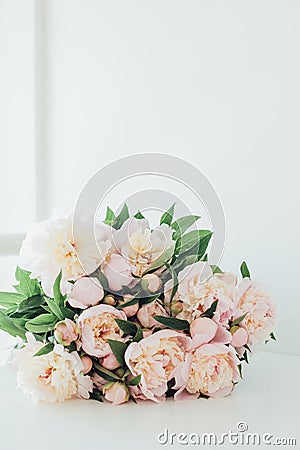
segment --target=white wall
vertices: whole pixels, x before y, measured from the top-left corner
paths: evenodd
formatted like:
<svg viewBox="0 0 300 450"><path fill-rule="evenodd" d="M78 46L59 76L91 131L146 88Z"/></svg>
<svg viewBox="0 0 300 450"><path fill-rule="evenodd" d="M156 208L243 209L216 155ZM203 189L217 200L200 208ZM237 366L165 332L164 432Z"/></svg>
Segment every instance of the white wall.
<svg viewBox="0 0 300 450"><path fill-rule="evenodd" d="M296 1L255 0L251 2L227 1L126 0L101 1L97 0L52 0L45 3L44 53L45 93L44 111L45 123L45 149L48 153L48 208L72 208L80 191L90 176L107 163L124 155L149 151L169 153L187 159L205 173L218 191L224 207L227 224L227 243L222 265L229 270L237 270L242 259L246 259L253 274L264 282L277 301L281 320L278 330L278 344L268 346L272 350L299 353L299 338L300 296L297 288L300 220L299 199L300 42L300 3Z"/></svg>

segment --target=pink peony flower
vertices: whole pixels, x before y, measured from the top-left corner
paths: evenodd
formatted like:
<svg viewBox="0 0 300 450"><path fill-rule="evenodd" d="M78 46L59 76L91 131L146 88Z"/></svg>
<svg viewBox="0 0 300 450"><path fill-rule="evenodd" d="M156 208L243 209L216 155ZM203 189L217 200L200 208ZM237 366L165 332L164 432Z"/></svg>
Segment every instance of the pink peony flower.
<svg viewBox="0 0 300 450"><path fill-rule="evenodd" d="M98 279L93 277L83 277L76 281L73 287L70 295L68 301L71 306L75 308L85 309L90 306L94 306L100 302L103 299L104 293L103 289Z"/></svg>
<svg viewBox="0 0 300 450"><path fill-rule="evenodd" d="M181 368L184 367L186 352L191 349L191 339L187 336L181 333L170 330L161 330L143 339L137 343L134 342L129 345L125 353L125 361L134 376L141 375L141 380L139 386L134 390L136 398L142 398L151 400L155 402L160 402L164 400L166 392L168 388L167 383L174 377L178 384L181 377Z"/></svg>
<svg viewBox="0 0 300 450"><path fill-rule="evenodd" d="M123 286L127 286L135 280L132 276L132 268L128 261L120 255L116 254L113 254L107 257L105 262L102 266L102 271L108 281L109 287L113 292L121 290Z"/></svg>
<svg viewBox="0 0 300 450"><path fill-rule="evenodd" d="M128 401L130 396L129 391L126 385L120 382L111 382L106 384L103 388L103 393L105 397L106 400L110 402L114 405L119 405Z"/></svg>
<svg viewBox="0 0 300 450"><path fill-rule="evenodd" d="M231 392L234 386L233 383L239 379L239 372L237 367L240 362L236 356L227 345L231 340L231 335L226 329L212 320L207 318L198 318L191 325L192 342L193 348L187 357L181 372L182 376L180 383L175 385L174 389L180 388L174 396L175 400L180 400L196 398L201 394L212 397L226 396Z"/></svg>
<svg viewBox="0 0 300 450"><path fill-rule="evenodd" d="M139 309L137 313L137 317L143 327L147 328L151 328L155 326L159 326L162 327L163 325L156 321L153 317L157 315L159 315L167 317L168 315L166 311L162 305L158 301L154 301L152 302L144 305Z"/></svg>
<svg viewBox="0 0 300 450"><path fill-rule="evenodd" d="M123 333L115 321L115 319L121 319L126 320L126 314L109 305L105 305L101 304L90 308L81 313L78 319L78 323L81 329L82 337L81 336L83 350L89 355L99 357L105 357L112 352L108 343L108 339L117 340L122 340Z"/></svg>
<svg viewBox="0 0 300 450"><path fill-rule="evenodd" d="M56 324L54 332L54 335L57 342L65 346L69 346L72 342L77 340L79 336L80 330L77 325L76 323L75 323L71 320L67 318L63 321L61 321Z"/></svg>
<svg viewBox="0 0 300 450"><path fill-rule="evenodd" d="M213 274L209 264L205 262L198 262L191 267L189 266L179 273L178 279L179 281L178 289L174 299L182 302L183 309L176 317L190 321L198 317L210 307L214 301L218 300L217 307L214 316L214 320L227 327L229 321L235 313L237 300L237 289L236 287L237 277L230 273L218 274ZM170 295L170 289L171 285L167 283L166 286L165 296L167 300Z"/></svg>
<svg viewBox="0 0 300 450"><path fill-rule="evenodd" d="M239 294L238 309L241 315L247 312L245 319L243 320L242 325L246 328L249 335L249 344L251 345L261 343L266 339L274 329L276 321L276 308L270 296L264 292L263 288L257 283L252 281L245 277L239 286Z"/></svg>

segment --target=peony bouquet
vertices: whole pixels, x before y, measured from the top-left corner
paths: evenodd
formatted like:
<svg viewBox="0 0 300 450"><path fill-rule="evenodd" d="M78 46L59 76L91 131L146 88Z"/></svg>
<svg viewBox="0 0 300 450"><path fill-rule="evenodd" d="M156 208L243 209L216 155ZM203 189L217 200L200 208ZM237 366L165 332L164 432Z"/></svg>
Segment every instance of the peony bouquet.
<svg viewBox="0 0 300 450"><path fill-rule="evenodd" d="M36 401L56 402L74 398L105 400L116 405L132 400L149 400L160 402L171 396L176 400L227 396L231 393L242 374L242 365L258 345L274 337L275 307L270 297L259 284L252 281L246 262L241 265L242 281L238 284L237 276L208 263L208 249L213 232L197 228L198 215L174 218L174 205L161 216L159 227L152 229L141 211L130 217L126 203L117 215L108 207L104 223L93 223L95 240L91 240L89 231L90 223L76 216L77 235L74 234L74 215L53 218L37 224L26 237L21 248L22 265L16 269L15 292L0 292L0 328L16 338L11 352L10 363L16 369L19 386Z"/></svg>

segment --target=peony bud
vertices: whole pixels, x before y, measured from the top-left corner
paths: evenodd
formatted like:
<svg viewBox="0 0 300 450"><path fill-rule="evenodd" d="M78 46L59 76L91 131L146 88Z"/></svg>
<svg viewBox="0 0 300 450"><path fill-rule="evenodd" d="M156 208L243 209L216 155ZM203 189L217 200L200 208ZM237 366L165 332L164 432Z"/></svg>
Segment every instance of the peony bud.
<svg viewBox="0 0 300 450"><path fill-rule="evenodd" d="M67 318L63 321L57 323L55 327L54 334L54 336L57 342L65 346L69 346L72 342L77 340L79 336L80 331L77 325L71 320Z"/></svg>
<svg viewBox="0 0 300 450"><path fill-rule="evenodd" d="M162 281L161 280L157 275L153 274L147 274L143 276L142 281L142 286L146 291L147 289L150 293L154 293L156 292L160 289L162 285Z"/></svg>
<svg viewBox="0 0 300 450"><path fill-rule="evenodd" d="M106 295L103 300L103 303L111 306L114 306L116 302L114 297L111 295Z"/></svg>
<svg viewBox="0 0 300 450"><path fill-rule="evenodd" d="M234 332L232 336L231 345L236 348L244 346L248 341L248 333L246 329L242 327L238 327L238 329L234 331ZM230 333L232 330L231 328Z"/></svg>
<svg viewBox="0 0 300 450"><path fill-rule="evenodd" d="M114 405L119 405L128 401L129 399L130 394L128 389L126 385L120 382L108 382L103 388L103 393L105 397L106 400L110 402Z"/></svg>
<svg viewBox="0 0 300 450"><path fill-rule="evenodd" d="M181 302L177 302L172 304L171 303L170 310L171 312L176 315L180 313L181 311L182 313L183 307Z"/></svg>
<svg viewBox="0 0 300 450"><path fill-rule="evenodd" d="M117 360L113 353L110 353L110 354L101 359L101 365L105 368L109 370L113 370L119 367L120 367L120 363Z"/></svg>
<svg viewBox="0 0 300 450"><path fill-rule="evenodd" d="M122 308L122 311L128 316L126 317L131 317L135 315L137 312L139 308L139 302L136 303L136 304ZM129 302L133 297L132 295L128 294L126 295L124 295L124 303L127 302Z"/></svg>
<svg viewBox="0 0 300 450"><path fill-rule="evenodd" d="M92 360L88 355L87 357L86 355L81 357L81 361L84 367L82 371L82 372L84 375L88 373L92 368L93 364Z"/></svg>

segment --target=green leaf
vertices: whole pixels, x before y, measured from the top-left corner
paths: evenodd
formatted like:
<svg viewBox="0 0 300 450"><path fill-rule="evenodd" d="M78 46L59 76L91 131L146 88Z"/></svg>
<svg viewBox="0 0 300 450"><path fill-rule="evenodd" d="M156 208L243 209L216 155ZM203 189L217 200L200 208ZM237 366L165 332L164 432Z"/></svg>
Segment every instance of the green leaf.
<svg viewBox="0 0 300 450"><path fill-rule="evenodd" d="M151 265L143 274L144 275L162 266L171 259L174 253L174 246L172 246L170 247L165 249L163 253L155 260L153 262Z"/></svg>
<svg viewBox="0 0 300 450"><path fill-rule="evenodd" d="M186 234L181 237L180 244L179 248L177 249L177 253L180 254L190 251L192 254L197 254L203 256L205 252L211 237L213 233L209 230L193 230Z"/></svg>
<svg viewBox="0 0 300 450"><path fill-rule="evenodd" d="M134 297L130 300L119 305L118 305L117 309L122 309L128 306L132 306L138 303L140 299L139 294L140 296L140 292L137 292Z"/></svg>
<svg viewBox="0 0 300 450"><path fill-rule="evenodd" d="M60 271L54 283L53 290L54 296L54 300L56 304L60 306L64 306L64 302L65 298L61 293L60 287L62 276L62 271Z"/></svg>
<svg viewBox="0 0 300 450"><path fill-rule="evenodd" d="M135 335L134 336L132 340L134 342L139 342L142 338L143 340L143 333L140 327L138 326L137 325L137 330Z"/></svg>
<svg viewBox="0 0 300 450"><path fill-rule="evenodd" d="M23 300L27 297L23 294L11 292L0 292L0 305L6 307L13 306L11 305L19 303Z"/></svg>
<svg viewBox="0 0 300 450"><path fill-rule="evenodd" d="M241 379L243 379L242 370L242 364L240 364L237 366L238 368Z"/></svg>
<svg viewBox="0 0 300 450"><path fill-rule="evenodd" d="M222 273L220 274L224 273L220 267L216 265L210 265L211 268L213 273L215 274L216 273Z"/></svg>
<svg viewBox="0 0 300 450"><path fill-rule="evenodd" d="M23 313L30 309L39 307L40 306L44 303L44 298L38 295L31 297L24 300L20 303L17 309L17 312L22 313Z"/></svg>
<svg viewBox="0 0 300 450"><path fill-rule="evenodd" d="M120 381L121 379L121 378L111 371L105 368L95 361L94 362L94 367L99 375L107 381Z"/></svg>
<svg viewBox="0 0 300 450"><path fill-rule="evenodd" d="M124 356L125 352L127 348L127 345L123 342L115 340L108 339L108 342L112 351L116 358L119 363L123 366L125 365Z"/></svg>
<svg viewBox="0 0 300 450"><path fill-rule="evenodd" d="M52 314L42 314L27 322L25 326L27 330L32 332L35 333L45 333L54 329L56 323L58 322L57 317Z"/></svg>
<svg viewBox="0 0 300 450"><path fill-rule="evenodd" d="M120 319L114 319L116 323L117 323L119 327L125 334L134 335L135 335L137 331L137 327L136 324L130 321L128 321Z"/></svg>
<svg viewBox="0 0 300 450"><path fill-rule="evenodd" d="M217 307L218 301L219 300L215 300L207 310L202 314L201 313L201 317L204 317L213 318L215 312Z"/></svg>
<svg viewBox="0 0 300 450"><path fill-rule="evenodd" d="M164 224L171 225L171 223L173 219L174 212L175 206L175 202L161 217L160 221L160 225Z"/></svg>
<svg viewBox="0 0 300 450"><path fill-rule="evenodd" d="M61 309L58 305L55 300L48 298L46 298L46 301L50 309L51 313L57 317L58 319L62 320L65 318L63 313L62 313Z"/></svg>
<svg viewBox="0 0 300 450"><path fill-rule="evenodd" d="M170 298L170 302L171 302L175 295L177 291L178 287L178 278L177 274L172 266L168 264L166 264L167 269L169 270L171 274L172 284L172 289Z"/></svg>
<svg viewBox="0 0 300 450"><path fill-rule="evenodd" d="M161 294L160 293L147 297L142 297L140 300L140 305L142 305L149 304L153 302L160 297Z"/></svg>
<svg viewBox="0 0 300 450"><path fill-rule="evenodd" d="M242 322L248 313L247 311L246 313L241 316L237 318L232 322L232 326L235 326L240 324L240 322Z"/></svg>
<svg viewBox="0 0 300 450"><path fill-rule="evenodd" d="M136 386L140 383L141 377L141 375L137 375L128 382L128 385L132 386Z"/></svg>
<svg viewBox="0 0 300 450"><path fill-rule="evenodd" d="M146 217L139 211L133 216L137 219L143 219Z"/></svg>
<svg viewBox="0 0 300 450"><path fill-rule="evenodd" d="M0 329L8 333L14 337L20 336L23 340L26 340L25 332L22 328L15 324L13 320L0 310Z"/></svg>
<svg viewBox="0 0 300 450"><path fill-rule="evenodd" d="M154 318L155 320L171 329L180 330L188 330L189 328L189 323L187 320L183 320L175 318L162 316L154 316Z"/></svg>
<svg viewBox="0 0 300 450"><path fill-rule="evenodd" d="M107 205L106 216L104 222L104 223L108 225L113 226L115 219L115 214Z"/></svg>
<svg viewBox="0 0 300 450"><path fill-rule="evenodd" d="M96 389L95 388L92 392L91 394L90 392L90 397L88 398L101 402L103 402L102 396L102 392L100 390Z"/></svg>
<svg viewBox="0 0 300 450"><path fill-rule="evenodd" d="M120 212L115 218L115 220L113 226L117 230L121 228L121 227L124 223L129 217L129 212L126 204L125 202Z"/></svg>
<svg viewBox="0 0 300 450"><path fill-rule="evenodd" d="M17 268L15 274L16 279L19 283L20 284L14 286L17 291L18 292L25 295L27 297L31 297L35 295L37 295L41 292L39 283L37 279L31 279L30 276L30 272L29 272L18 267Z"/></svg>
<svg viewBox="0 0 300 450"><path fill-rule="evenodd" d="M50 342L48 343L32 356L41 356L49 353L53 350L54 346L54 344Z"/></svg>
<svg viewBox="0 0 300 450"><path fill-rule="evenodd" d="M76 313L75 311L66 307L60 307L60 309L62 313L64 318L74 319L74 317Z"/></svg>
<svg viewBox="0 0 300 450"><path fill-rule="evenodd" d="M180 218L175 221L171 224L171 226L175 231L173 238L176 240L189 228L196 223L196 222L200 217L201 216L193 215L189 215Z"/></svg>
<svg viewBox="0 0 300 450"><path fill-rule="evenodd" d="M110 292L108 281L106 277L101 271L102 270L98 270L97 272L97 276L99 280L101 285L105 291L109 291Z"/></svg>
<svg viewBox="0 0 300 450"><path fill-rule="evenodd" d="M273 332L270 333L270 338L275 341L277 340Z"/></svg>
<svg viewBox="0 0 300 450"><path fill-rule="evenodd" d="M248 277L247 278L251 279L250 272L247 265L245 261L243 261L240 267L240 270L243 278L244 278Z"/></svg>

